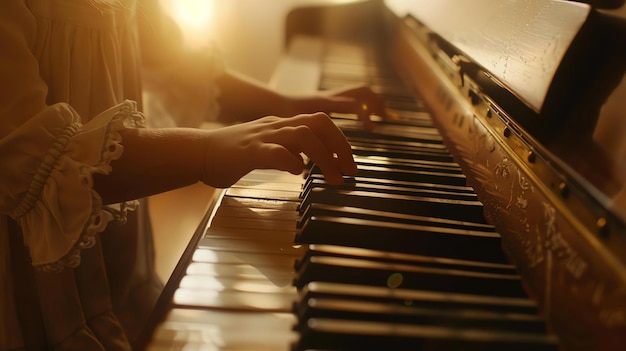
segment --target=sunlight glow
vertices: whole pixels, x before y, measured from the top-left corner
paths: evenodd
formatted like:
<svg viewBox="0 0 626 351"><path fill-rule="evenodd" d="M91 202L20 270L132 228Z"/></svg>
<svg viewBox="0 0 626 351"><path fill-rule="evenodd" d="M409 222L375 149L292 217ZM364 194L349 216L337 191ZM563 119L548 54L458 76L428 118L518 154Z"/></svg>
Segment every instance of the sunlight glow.
<svg viewBox="0 0 626 351"><path fill-rule="evenodd" d="M210 23L212 18L212 2L205 0L178 0L173 3L173 14L178 21L190 27L200 29L206 29Z"/></svg>
<svg viewBox="0 0 626 351"><path fill-rule="evenodd" d="M164 8L180 27L185 39L186 43L192 47L201 47L206 45L210 42L211 32L214 20L215 0L161 0Z"/></svg>

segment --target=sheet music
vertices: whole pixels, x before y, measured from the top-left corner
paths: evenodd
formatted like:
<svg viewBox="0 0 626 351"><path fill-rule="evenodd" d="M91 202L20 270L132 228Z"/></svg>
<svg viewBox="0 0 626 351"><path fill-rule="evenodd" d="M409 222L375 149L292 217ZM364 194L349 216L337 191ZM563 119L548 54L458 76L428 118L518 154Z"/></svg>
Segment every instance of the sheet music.
<svg viewBox="0 0 626 351"><path fill-rule="evenodd" d="M386 0L387 5L400 17L410 13L448 41L454 44L470 58L481 65L505 84L521 99L537 112L541 111L547 91L563 57L576 34L585 21L591 9L585 4L554 0L441 0L437 1L421 0Z"/></svg>

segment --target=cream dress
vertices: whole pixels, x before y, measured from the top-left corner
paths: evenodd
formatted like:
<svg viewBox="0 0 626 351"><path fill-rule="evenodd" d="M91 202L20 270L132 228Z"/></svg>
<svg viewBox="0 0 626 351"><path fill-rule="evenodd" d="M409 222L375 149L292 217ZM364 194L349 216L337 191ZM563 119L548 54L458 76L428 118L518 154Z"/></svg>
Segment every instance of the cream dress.
<svg viewBox="0 0 626 351"><path fill-rule="evenodd" d="M150 227L145 208L135 201L113 206L103 206L99 194L92 189L92 174L110 172L110 162L123 154L123 143L118 132L122 128L145 127L141 103L142 95L149 91L155 103L184 125L190 126L217 115L217 91L212 83L222 69L215 55L207 53L185 53L173 24L159 11L158 0L1 0L0 6L0 213L0 350L43 349L117 350L129 349L159 294L161 285L153 271ZM171 120L160 118L161 125L172 125Z"/></svg>

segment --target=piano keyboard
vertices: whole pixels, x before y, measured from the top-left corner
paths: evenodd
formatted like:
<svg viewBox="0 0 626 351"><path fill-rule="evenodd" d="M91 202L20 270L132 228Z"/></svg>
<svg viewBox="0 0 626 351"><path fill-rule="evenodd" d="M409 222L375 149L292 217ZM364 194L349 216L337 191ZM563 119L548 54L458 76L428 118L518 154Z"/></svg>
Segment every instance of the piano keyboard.
<svg viewBox="0 0 626 351"><path fill-rule="evenodd" d="M221 202L200 241L174 293L169 311L153 334L149 349L264 350L556 350L558 341L547 332L536 303L526 296L520 278L502 250L500 236L483 219L482 206L471 188L465 186L465 176L449 154L422 103L405 90L394 73L381 69L390 65L372 61L376 51L359 46L335 44L328 46L320 89L327 89L355 82L367 82L386 98L392 120L372 133L362 131L349 116L333 115L351 142L360 173L340 187L328 187L314 164L301 176L266 170L254 171L223 192Z"/></svg>

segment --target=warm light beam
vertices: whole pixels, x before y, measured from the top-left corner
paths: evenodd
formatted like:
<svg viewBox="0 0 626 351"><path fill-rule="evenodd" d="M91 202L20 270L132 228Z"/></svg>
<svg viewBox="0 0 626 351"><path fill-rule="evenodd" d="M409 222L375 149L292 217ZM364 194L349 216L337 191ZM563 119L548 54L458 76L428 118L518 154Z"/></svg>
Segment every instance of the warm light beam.
<svg viewBox="0 0 626 351"><path fill-rule="evenodd" d="M187 43L193 47L203 46L210 42L211 28L213 23L214 5L214 0L161 0L165 3L164 8L169 10L169 13L177 23L181 29Z"/></svg>

